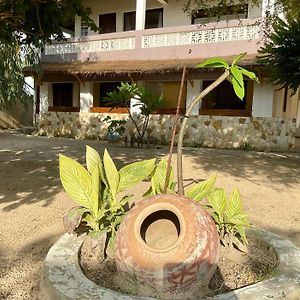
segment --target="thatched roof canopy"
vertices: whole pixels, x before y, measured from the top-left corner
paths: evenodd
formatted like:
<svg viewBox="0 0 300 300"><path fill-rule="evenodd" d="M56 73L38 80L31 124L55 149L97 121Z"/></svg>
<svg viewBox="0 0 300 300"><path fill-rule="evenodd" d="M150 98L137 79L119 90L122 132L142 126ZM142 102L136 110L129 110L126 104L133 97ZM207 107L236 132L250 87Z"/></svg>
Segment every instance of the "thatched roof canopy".
<svg viewBox="0 0 300 300"><path fill-rule="evenodd" d="M42 62L41 66L45 74L46 73L60 73L82 75L88 76L93 74L102 75L116 74L120 75L125 74L161 74L181 71L185 65L189 69L194 69L196 65L200 63L204 59L181 59L179 60L172 59L168 60L144 60L134 61L130 60L124 61L108 61L86 62L72 62L66 63L46 62ZM240 65L249 66L257 65L255 56L251 56L247 55L241 62ZM229 63L234 57L227 57ZM30 69L24 69L24 73L30 72Z"/></svg>

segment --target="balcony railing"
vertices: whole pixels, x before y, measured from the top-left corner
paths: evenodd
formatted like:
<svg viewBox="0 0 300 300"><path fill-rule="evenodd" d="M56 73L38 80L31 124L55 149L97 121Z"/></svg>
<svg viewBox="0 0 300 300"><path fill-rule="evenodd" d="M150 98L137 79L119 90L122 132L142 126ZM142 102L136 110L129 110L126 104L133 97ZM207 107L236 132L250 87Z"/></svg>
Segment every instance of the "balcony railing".
<svg viewBox="0 0 300 300"><path fill-rule="evenodd" d="M131 37L117 38L88 41L82 41L66 42L55 44L45 46L45 55L69 54L71 53L92 52L102 52L109 51L124 50L135 49L135 36Z"/></svg>
<svg viewBox="0 0 300 300"><path fill-rule="evenodd" d="M258 39L259 37L259 25L250 25L248 26L244 26L224 28L204 29L196 31L193 30L189 31L178 32L157 34L147 35L143 35L142 40L142 48L150 48L172 46L190 45L194 44L211 43L230 41L238 41Z"/></svg>
<svg viewBox="0 0 300 300"><path fill-rule="evenodd" d="M206 54L219 55L217 46L212 52L208 45L215 43L223 43L225 51L229 52L242 51L247 51L251 53L256 53L257 49L257 44L260 34L260 27L255 20L246 20L240 21L234 20L227 22L211 23L207 25L193 25L152 29L140 31L122 32L100 35L94 35L82 38L74 38L62 43L54 43L50 45L46 45L43 59L51 61L57 60L54 56L59 56L59 60L68 61L72 61L79 60L83 61L90 60L95 61L100 60L115 60L154 59L158 57L156 47L173 47L177 49L173 51L174 58L185 58L186 54L182 52L185 45L193 50L198 50L201 44L201 53L209 52ZM162 59L166 55L163 50L158 56ZM238 44L230 46L227 42L238 42ZM92 53L93 57L87 57Z"/></svg>

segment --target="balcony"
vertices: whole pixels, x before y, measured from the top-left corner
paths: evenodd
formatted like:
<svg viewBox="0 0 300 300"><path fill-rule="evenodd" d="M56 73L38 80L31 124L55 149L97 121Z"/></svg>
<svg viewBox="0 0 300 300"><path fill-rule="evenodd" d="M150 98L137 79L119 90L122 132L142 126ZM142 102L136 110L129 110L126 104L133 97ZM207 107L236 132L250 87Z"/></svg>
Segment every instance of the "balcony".
<svg viewBox="0 0 300 300"><path fill-rule="evenodd" d="M120 32L77 38L73 38L61 43L55 43L46 46L42 59L43 62L88 62L111 61L155 60L204 58L216 56L231 56L243 52L250 54L256 54L259 47L260 35L260 27L257 20L234 20L227 22L212 23L205 25L193 25L152 29L138 31Z"/></svg>

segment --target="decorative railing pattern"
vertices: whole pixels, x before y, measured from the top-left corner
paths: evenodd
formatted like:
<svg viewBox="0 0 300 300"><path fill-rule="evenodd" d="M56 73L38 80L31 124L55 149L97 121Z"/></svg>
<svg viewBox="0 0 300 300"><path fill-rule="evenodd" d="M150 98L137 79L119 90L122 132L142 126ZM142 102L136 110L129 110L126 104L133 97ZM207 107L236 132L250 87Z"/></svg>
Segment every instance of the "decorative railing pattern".
<svg viewBox="0 0 300 300"><path fill-rule="evenodd" d="M247 25L249 26L244 26L223 28L219 28L195 31L188 31L168 33L155 34L149 35L144 35L142 38L142 48L150 48L172 46L176 46L194 44L209 43L231 41L248 40L259 39L259 25Z"/></svg>
<svg viewBox="0 0 300 300"><path fill-rule="evenodd" d="M135 37L128 37L124 38L120 38L104 39L99 40L79 41L68 43L69 42L57 43L50 45L46 45L45 50L45 55L55 55L76 53L87 52L100 52L109 51L126 50L135 49Z"/></svg>

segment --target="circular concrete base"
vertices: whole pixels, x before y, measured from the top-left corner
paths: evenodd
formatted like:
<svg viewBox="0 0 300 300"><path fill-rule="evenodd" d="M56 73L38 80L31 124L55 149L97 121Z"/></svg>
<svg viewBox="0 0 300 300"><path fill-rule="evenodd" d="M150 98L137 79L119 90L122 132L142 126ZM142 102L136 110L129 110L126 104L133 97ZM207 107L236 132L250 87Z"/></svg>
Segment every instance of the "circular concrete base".
<svg viewBox="0 0 300 300"><path fill-rule="evenodd" d="M98 299L105 300L112 300L116 299L131 300L135 299L146 300L155 299L153 298L127 295L111 290L99 286L85 277L79 265L78 256L78 252L84 237L77 237L73 235L65 234L57 241L49 251L45 260L42 273L41 290L41 299L46 300L94 300ZM206 298L207 299L231 300L242 299L246 300L279 299L300 299L300 250L291 243L277 235L270 232L255 229L251 229L257 236L272 245L276 250L280 263L270 278L255 284L223 294Z"/></svg>

